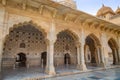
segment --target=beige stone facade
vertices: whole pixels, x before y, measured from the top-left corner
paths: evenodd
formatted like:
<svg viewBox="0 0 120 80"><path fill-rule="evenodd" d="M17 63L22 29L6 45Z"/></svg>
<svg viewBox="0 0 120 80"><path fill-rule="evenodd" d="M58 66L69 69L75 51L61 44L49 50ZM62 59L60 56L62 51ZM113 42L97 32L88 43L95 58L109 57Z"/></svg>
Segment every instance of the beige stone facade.
<svg viewBox="0 0 120 80"><path fill-rule="evenodd" d="M56 74L55 69L56 67L69 65L67 66L76 66L76 69L84 71L87 70L88 65L89 66L93 66L97 67L97 66L105 68L111 67L113 65L118 65L120 62L120 26L103 20L87 14L83 12L79 11L74 8L67 7L58 3L54 1L48 0L0 0L0 25L1 23L0 32L0 57L1 69L2 71L4 67L8 67L12 69L14 68L25 67L27 68L37 66L41 67L45 67L45 72L49 74ZM73 0L68 0L71 1Z"/></svg>

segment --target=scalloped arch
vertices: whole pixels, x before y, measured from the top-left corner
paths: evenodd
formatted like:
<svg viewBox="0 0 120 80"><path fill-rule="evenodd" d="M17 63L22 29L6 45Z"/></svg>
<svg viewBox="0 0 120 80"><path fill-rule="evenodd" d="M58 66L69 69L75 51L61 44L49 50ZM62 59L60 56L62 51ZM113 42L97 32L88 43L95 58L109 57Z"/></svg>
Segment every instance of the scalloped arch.
<svg viewBox="0 0 120 80"><path fill-rule="evenodd" d="M42 30L41 26L39 26L35 23L33 21L29 21L27 22L26 20L25 22L12 25L14 26L12 27L10 27L9 32L15 29L15 28L22 27L26 25L30 25L34 27L34 28L40 30L38 31L42 32L45 37L47 36L47 32L43 29Z"/></svg>
<svg viewBox="0 0 120 80"><path fill-rule="evenodd" d="M114 38L110 38L108 41L108 45L110 42L111 45L109 46L113 47L118 48L118 46L116 40Z"/></svg>
<svg viewBox="0 0 120 80"><path fill-rule="evenodd" d="M85 39L87 39L87 37L89 37L94 40L94 41L97 45L101 46L100 40L99 39L95 34L91 33L92 34L87 35Z"/></svg>
<svg viewBox="0 0 120 80"><path fill-rule="evenodd" d="M69 29L66 29L62 30L56 33L57 37L60 33L65 32L67 32L71 37L78 41L79 39L79 35L74 32L73 30Z"/></svg>

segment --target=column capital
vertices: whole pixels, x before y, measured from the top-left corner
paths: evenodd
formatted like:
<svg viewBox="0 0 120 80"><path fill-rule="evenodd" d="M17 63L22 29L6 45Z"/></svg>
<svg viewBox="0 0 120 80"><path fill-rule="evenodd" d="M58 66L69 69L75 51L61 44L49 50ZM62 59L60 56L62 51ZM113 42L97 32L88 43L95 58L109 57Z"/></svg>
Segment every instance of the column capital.
<svg viewBox="0 0 120 80"><path fill-rule="evenodd" d="M49 35L47 41L48 39L47 44L48 42L47 49L47 63L45 72L48 74L53 75L57 73L55 73L54 62L54 56L53 58L54 54L54 44L56 40L56 38L53 33L49 33L51 34Z"/></svg>
<svg viewBox="0 0 120 80"><path fill-rule="evenodd" d="M2 56L3 52L4 42L5 38L3 37L1 38L0 39L0 71L1 73L1 69L2 63L1 65L2 61Z"/></svg>
<svg viewBox="0 0 120 80"><path fill-rule="evenodd" d="M54 44L55 43L57 38L55 37L53 38L46 38L47 45Z"/></svg>

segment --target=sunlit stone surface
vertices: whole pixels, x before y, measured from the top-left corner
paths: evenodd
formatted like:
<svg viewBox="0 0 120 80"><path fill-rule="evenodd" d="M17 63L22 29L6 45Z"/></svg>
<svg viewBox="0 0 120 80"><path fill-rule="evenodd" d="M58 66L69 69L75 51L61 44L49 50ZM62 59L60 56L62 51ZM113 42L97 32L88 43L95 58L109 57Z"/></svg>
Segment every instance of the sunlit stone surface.
<svg viewBox="0 0 120 80"><path fill-rule="evenodd" d="M95 17L78 10L77 11L75 2L72 0L17 0L0 0L0 67L1 77L6 80L12 80L23 79L29 78L27 80L31 78L36 77L33 80L55 76L66 75L97 70L106 70L112 68L120 67L120 35L119 8L116 13L116 16L110 7L105 7L103 4L102 10L105 14L101 13L101 8L98 12L99 16ZM97 78L94 75L93 78ZM111 20L116 19L113 21ZM103 19L104 16L104 21Z"/></svg>

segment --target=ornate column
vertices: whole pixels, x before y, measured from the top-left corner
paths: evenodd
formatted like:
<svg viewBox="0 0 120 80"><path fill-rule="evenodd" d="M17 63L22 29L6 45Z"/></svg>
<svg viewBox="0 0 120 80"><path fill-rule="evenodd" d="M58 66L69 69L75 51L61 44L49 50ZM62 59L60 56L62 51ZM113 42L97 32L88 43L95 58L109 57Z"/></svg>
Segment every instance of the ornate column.
<svg viewBox="0 0 120 80"><path fill-rule="evenodd" d="M85 52L84 57L85 55L85 59L86 67L89 63L90 65L91 59L91 53L88 45L85 44L85 49L84 54ZM88 58L88 56L89 56L89 57Z"/></svg>
<svg viewBox="0 0 120 80"><path fill-rule="evenodd" d="M98 64L100 64L100 55L99 48L98 45L96 50L98 55L97 54L98 58Z"/></svg>
<svg viewBox="0 0 120 80"><path fill-rule="evenodd" d="M113 48L113 53L115 57L115 64L118 64L119 63L118 58L117 52L116 48Z"/></svg>
<svg viewBox="0 0 120 80"><path fill-rule="evenodd" d="M84 49L84 44L82 43L80 47L80 51L81 55L80 53L81 59L80 60L81 70L85 71L86 70L87 70L85 62Z"/></svg>
<svg viewBox="0 0 120 80"><path fill-rule="evenodd" d="M86 71L87 70L85 62L85 58L84 53L85 55L84 51L85 39L84 32L85 31L81 30L81 34L80 37L81 35L80 41L81 45L80 46L80 68L81 70Z"/></svg>
<svg viewBox="0 0 120 80"><path fill-rule="evenodd" d="M6 22L6 15L5 8L1 6L0 11L0 27L1 25L0 30L0 73L1 71L2 63L2 59L3 49L5 37L7 34L6 28L7 26L6 27L4 23ZM6 0L2 0L2 4L3 2L4 1Z"/></svg>
<svg viewBox="0 0 120 80"><path fill-rule="evenodd" d="M80 43L76 43L77 45L76 44L77 50L77 69L80 69Z"/></svg>
<svg viewBox="0 0 120 80"><path fill-rule="evenodd" d="M120 65L120 37L118 37L118 53L119 63Z"/></svg>
<svg viewBox="0 0 120 80"><path fill-rule="evenodd" d="M119 64L119 56L118 49L115 49L115 51L117 59L117 64Z"/></svg>
<svg viewBox="0 0 120 80"><path fill-rule="evenodd" d="M119 48L117 48L116 51L117 52L118 64L120 64L120 59L119 54L120 56L119 52Z"/></svg>
<svg viewBox="0 0 120 80"><path fill-rule="evenodd" d="M103 59L102 55L103 57L101 50L101 46L97 46L98 59L99 66L104 66L103 61L103 60L102 57Z"/></svg>
<svg viewBox="0 0 120 80"><path fill-rule="evenodd" d="M14 55L14 56L13 59L14 57L13 69L16 69L16 55Z"/></svg>
<svg viewBox="0 0 120 80"><path fill-rule="evenodd" d="M2 58L3 50L3 46L4 42L2 38L0 38L0 71L1 73L2 65Z"/></svg>
<svg viewBox="0 0 120 80"><path fill-rule="evenodd" d="M100 45L99 49L100 59L100 66L105 67L104 55L102 47Z"/></svg>
<svg viewBox="0 0 120 80"><path fill-rule="evenodd" d="M48 45L47 46L47 60L46 71L44 71L48 74L53 75L57 73L55 73L54 62L54 41L49 41Z"/></svg>
<svg viewBox="0 0 120 80"><path fill-rule="evenodd" d="M29 68L30 68L30 62L29 55L25 56L27 57L26 63L26 67Z"/></svg>
<svg viewBox="0 0 120 80"><path fill-rule="evenodd" d="M53 21L52 19L52 27L51 25L49 33L47 37L48 41L47 48L47 61L46 68L45 72L50 75L55 75L56 74L54 66L54 44L56 40L55 29L54 19Z"/></svg>
<svg viewBox="0 0 120 80"><path fill-rule="evenodd" d="M102 64L105 69L108 65L109 67L108 58L109 58L108 53L108 49L107 44L108 46L107 42L108 44L106 35L107 34L103 33L101 35L101 52Z"/></svg>
<svg viewBox="0 0 120 80"><path fill-rule="evenodd" d="M118 64L120 64L120 49L118 47L118 52L117 50L118 56Z"/></svg>

